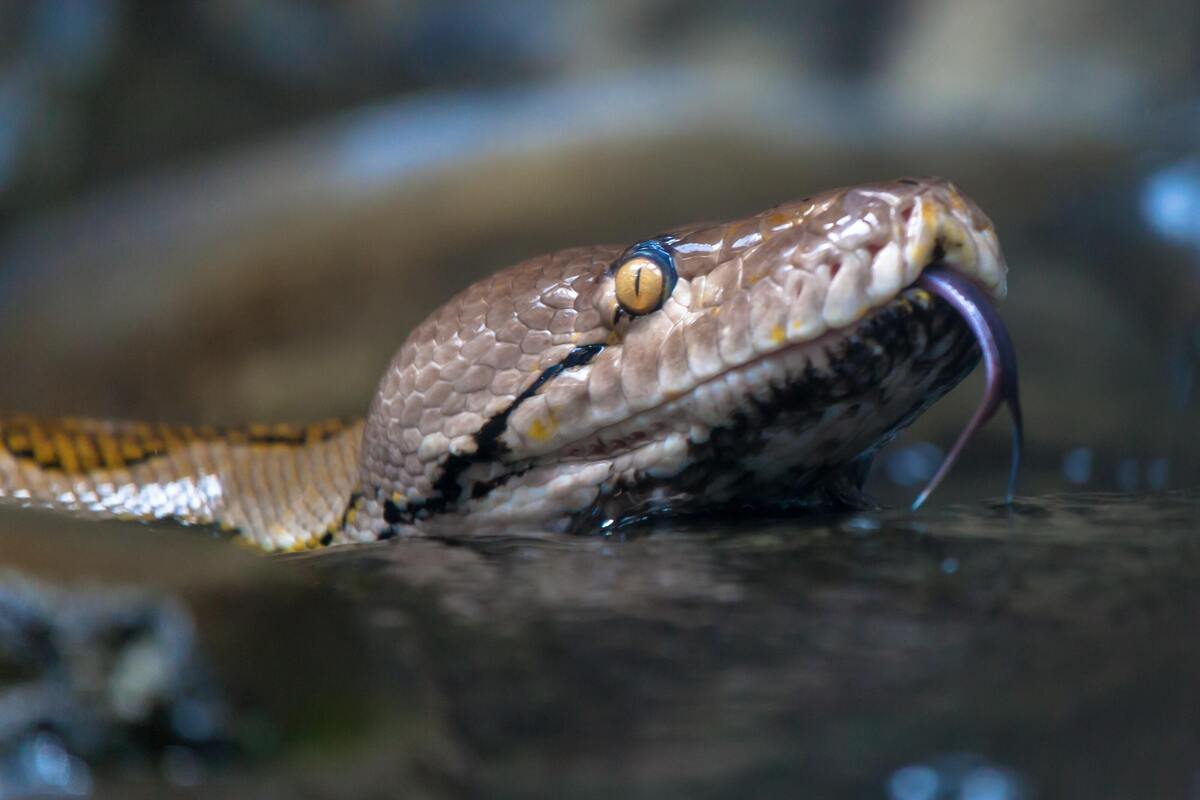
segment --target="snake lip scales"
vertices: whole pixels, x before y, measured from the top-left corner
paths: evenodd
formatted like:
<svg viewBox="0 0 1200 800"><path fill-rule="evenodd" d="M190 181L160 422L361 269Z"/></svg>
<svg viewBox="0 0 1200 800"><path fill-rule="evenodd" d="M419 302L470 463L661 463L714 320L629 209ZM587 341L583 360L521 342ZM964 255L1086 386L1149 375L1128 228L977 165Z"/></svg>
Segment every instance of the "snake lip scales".
<svg viewBox="0 0 1200 800"><path fill-rule="evenodd" d="M1005 296L1007 271L991 221L947 180L924 177L835 189L732 222L683 227L627 245L570 248L522 262L471 285L412 330L381 378L365 421L218 429L69 419L0 418L0 499L91 515L217 525L266 550L293 550L414 535L464 536L513 529L544 532L605 530L664 514L845 508L862 503L861 482L875 452L971 371L983 353L989 388L981 407L918 502L943 478L967 439L1004 399L1012 407L1018 443L1020 420L1012 346L990 304Z"/></svg>

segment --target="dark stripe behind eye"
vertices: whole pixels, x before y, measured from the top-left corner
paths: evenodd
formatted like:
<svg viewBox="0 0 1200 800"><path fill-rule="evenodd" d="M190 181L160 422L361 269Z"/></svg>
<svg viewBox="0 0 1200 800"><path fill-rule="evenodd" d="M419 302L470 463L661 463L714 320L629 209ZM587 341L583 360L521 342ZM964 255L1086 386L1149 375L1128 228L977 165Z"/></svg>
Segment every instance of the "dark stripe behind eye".
<svg viewBox="0 0 1200 800"><path fill-rule="evenodd" d="M566 370L587 364L604 349L605 344L590 344L573 348L562 360L548 368L505 409L488 420L474 436L476 448L474 453L463 455L451 454L444 461L441 474L434 484L434 495L427 499L413 501L402 507L389 500L388 516L392 518L389 522L411 521L419 511L440 512L458 500L464 490L459 479L471 465L496 460L503 452L500 439L513 412L525 401L536 394L545 384Z"/></svg>

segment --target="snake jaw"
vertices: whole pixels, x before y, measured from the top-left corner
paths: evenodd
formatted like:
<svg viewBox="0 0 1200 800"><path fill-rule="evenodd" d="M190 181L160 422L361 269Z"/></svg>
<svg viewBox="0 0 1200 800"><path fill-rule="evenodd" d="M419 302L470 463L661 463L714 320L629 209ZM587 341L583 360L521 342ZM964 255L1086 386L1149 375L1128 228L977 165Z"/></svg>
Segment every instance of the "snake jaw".
<svg viewBox="0 0 1200 800"><path fill-rule="evenodd" d="M1005 295L1005 267L990 221L949 182L926 178L835 190L732 223L685 228L651 239L668 249L678 279L660 307L640 315L617 314L613 266L627 247L572 248L519 264L471 287L416 329L382 380L362 441L363 536L378 533L367 526L381 516L388 525L446 532L520 524L553 528L572 518L639 519L660 510L749 503L766 507L821 507L824 487L832 487L965 376L978 360L978 350L962 315L917 285L922 273L938 262L984 287L994 300Z"/></svg>

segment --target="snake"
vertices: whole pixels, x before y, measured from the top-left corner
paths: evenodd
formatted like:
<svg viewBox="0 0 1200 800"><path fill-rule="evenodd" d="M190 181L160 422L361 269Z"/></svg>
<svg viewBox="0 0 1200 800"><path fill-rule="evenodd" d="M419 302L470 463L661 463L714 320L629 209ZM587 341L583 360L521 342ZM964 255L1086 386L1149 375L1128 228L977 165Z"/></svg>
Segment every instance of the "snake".
<svg viewBox="0 0 1200 800"><path fill-rule="evenodd" d="M875 453L983 361L987 372L984 401L915 505L938 484L972 434L1006 401L1014 420L1013 483L1019 458L1020 419L1013 345L993 306L1007 295L1007 268L993 224L974 202L944 178L905 178L829 190L733 221L685 226L631 243L573 247L523 261L474 283L442 305L410 332L388 365L363 419L218 427L11 414L0 417L0 501L88 517L175 522L220 530L261 550L289 552L415 536L474 536L499 532L608 533L660 519L684 516L803 513L863 507L863 483Z"/></svg>

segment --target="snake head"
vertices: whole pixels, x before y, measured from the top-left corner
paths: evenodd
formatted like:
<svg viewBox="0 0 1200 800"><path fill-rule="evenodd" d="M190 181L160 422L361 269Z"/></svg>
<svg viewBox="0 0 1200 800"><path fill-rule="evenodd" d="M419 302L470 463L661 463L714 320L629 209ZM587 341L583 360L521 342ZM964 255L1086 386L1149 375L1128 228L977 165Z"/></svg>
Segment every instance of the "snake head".
<svg viewBox="0 0 1200 800"><path fill-rule="evenodd" d="M518 264L468 288L417 327L393 360L371 409L364 438L361 481L365 500L361 537L418 530L463 531L517 526L542 529L603 529L664 513L829 507L847 501L872 454L968 373L980 357L972 331L954 308L917 282L934 263L964 279L991 302L1004 299L1007 271L992 224L975 204L944 179L903 180L830 191L730 223L685 227L629 245L572 248Z"/></svg>

